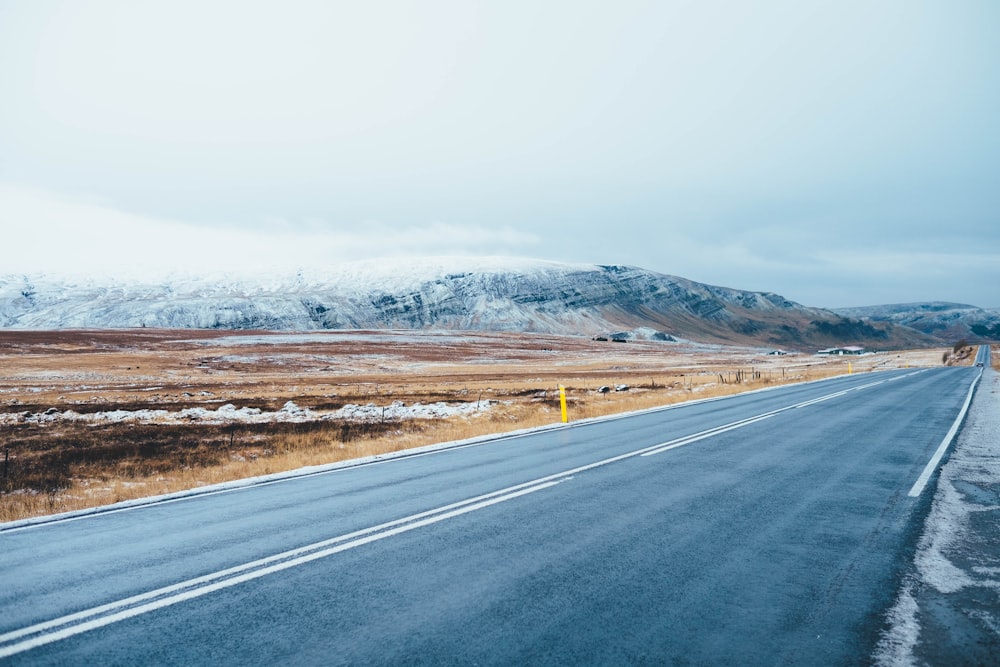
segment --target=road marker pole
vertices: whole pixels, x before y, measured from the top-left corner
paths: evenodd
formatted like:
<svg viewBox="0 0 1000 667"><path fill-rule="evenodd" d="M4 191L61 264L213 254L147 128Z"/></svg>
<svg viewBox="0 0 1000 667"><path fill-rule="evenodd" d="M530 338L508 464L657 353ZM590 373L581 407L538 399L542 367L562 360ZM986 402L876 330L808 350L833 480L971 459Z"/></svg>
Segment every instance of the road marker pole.
<svg viewBox="0 0 1000 667"><path fill-rule="evenodd" d="M849 375L853 374L853 371L852 364L850 361L848 364L848 369Z"/></svg>
<svg viewBox="0 0 1000 667"><path fill-rule="evenodd" d="M559 385L561 413L562 422L567 424L568 420L566 398L565 392L565 388L563 385Z"/></svg>

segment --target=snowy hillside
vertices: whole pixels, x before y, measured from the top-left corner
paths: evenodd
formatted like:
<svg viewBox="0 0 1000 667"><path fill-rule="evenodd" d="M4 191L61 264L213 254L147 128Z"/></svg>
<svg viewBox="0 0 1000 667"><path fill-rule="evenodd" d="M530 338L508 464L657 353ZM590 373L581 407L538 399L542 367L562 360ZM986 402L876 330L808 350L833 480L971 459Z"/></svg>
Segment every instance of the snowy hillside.
<svg viewBox="0 0 1000 667"><path fill-rule="evenodd" d="M954 342L962 339L973 340L1000 340L1000 309L987 309L965 304L942 302L925 302L838 309L834 312L849 317L859 318L865 321L891 323L908 327L936 337L946 342Z"/></svg>
<svg viewBox="0 0 1000 667"><path fill-rule="evenodd" d="M74 279L45 276L0 276L0 328L124 328L128 327L310 330L317 329L473 329L558 333L590 336L622 332L664 338L668 335L707 342L759 343L804 348L847 341L884 347L900 344L928 344L928 340L910 331L889 326L874 326L788 301L779 295L715 287L632 267L571 264L508 258L442 258L432 259L357 262L326 269L279 275L241 276L232 274L197 276L174 275L158 280Z"/></svg>

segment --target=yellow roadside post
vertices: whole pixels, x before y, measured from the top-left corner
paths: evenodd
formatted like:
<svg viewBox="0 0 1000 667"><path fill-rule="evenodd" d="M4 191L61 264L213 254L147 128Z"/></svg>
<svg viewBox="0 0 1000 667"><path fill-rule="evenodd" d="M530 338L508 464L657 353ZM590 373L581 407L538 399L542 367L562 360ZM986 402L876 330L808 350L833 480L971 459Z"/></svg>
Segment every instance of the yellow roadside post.
<svg viewBox="0 0 1000 667"><path fill-rule="evenodd" d="M568 420L566 398L565 392L565 388L563 385L559 385L560 401L562 422L567 424Z"/></svg>
<svg viewBox="0 0 1000 667"><path fill-rule="evenodd" d="M853 371L852 364L850 361L848 364L848 369L849 375L853 374Z"/></svg>

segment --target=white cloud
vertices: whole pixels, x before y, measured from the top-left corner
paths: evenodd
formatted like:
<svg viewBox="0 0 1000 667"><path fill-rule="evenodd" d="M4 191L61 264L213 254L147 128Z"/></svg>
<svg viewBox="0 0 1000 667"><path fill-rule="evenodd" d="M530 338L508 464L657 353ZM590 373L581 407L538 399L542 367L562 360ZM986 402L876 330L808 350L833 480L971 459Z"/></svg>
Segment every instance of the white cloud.
<svg viewBox="0 0 1000 667"><path fill-rule="evenodd" d="M379 222L369 222L352 232L341 232L334 235L340 249L352 256L359 254L370 256L381 256L483 254L506 254L515 249L530 246L538 242L538 236L506 226L494 229L464 224L434 222L426 225L398 227Z"/></svg>
<svg viewBox="0 0 1000 667"><path fill-rule="evenodd" d="M134 272L157 273L168 271L233 271L328 266L339 261L389 256L448 254L486 255L516 253L538 242L537 236L505 226L496 228L443 222L401 226L380 222L362 222L348 229L332 227L321 220L312 219L300 226L272 220L262 228L243 229L197 226L181 221L144 216L124 211L93 197L69 197L39 189L0 184L0 219L4 224L4 246L10 249L0 262L0 274L45 272L66 274Z"/></svg>
<svg viewBox="0 0 1000 667"><path fill-rule="evenodd" d="M392 255L523 254L572 261L634 264L715 284L773 291L820 306L941 297L997 306L999 131L995 121L1000 60L995 45L1000 3L905 10L899 2L826 5L788 0L745 8L723 3L574 2L522 3L417 2L343 3L303 0L283 4L184 0L162 3L94 0L87 2L0 3L0 182L33 183L45 190L8 187L2 193L0 271L195 268L311 265ZM71 192L98 193L109 200L63 196Z"/></svg>

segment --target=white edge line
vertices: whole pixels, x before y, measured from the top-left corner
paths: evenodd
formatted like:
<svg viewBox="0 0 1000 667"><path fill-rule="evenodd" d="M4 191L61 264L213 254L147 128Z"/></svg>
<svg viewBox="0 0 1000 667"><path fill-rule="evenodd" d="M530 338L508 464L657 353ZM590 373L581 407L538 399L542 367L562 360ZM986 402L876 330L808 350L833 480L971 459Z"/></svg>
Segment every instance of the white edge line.
<svg viewBox="0 0 1000 667"><path fill-rule="evenodd" d="M460 507L483 502L487 499L515 492L528 486L535 490L571 479L576 474L662 448L662 444L614 456L517 485L388 522L261 559L110 603L29 626L0 635L0 644L62 626L145 601L180 591L211 582L255 568L261 567L336 543L416 520ZM691 442L709 437L719 431L719 427L683 438ZM743 420L722 429L736 428L749 420ZM68 629L44 636L50 636L74 629ZM4 649L0 649L0 657L5 656ZM762 416L756 416L750 420L758 420Z"/></svg>
<svg viewBox="0 0 1000 667"><path fill-rule="evenodd" d="M329 474L348 469L468 447L472 447L508 439L522 438L538 432L564 429L586 424L613 421L638 415L673 410L699 404L726 400L738 397L833 381L850 377L845 374L801 382L770 386L733 395L699 398L683 402L600 417L582 419L566 424L560 423L528 428L501 434L492 434L367 457L314 466L227 482L156 496L152 496L98 507L24 519L0 524L0 534L24 530L160 505L290 481L299 478ZM892 373L903 369L877 370L869 373Z"/></svg>
<svg viewBox="0 0 1000 667"><path fill-rule="evenodd" d="M305 546L214 573L6 633L0 636L0 644L118 609L123 610L15 644L0 648L0 657L5 657L174 604L359 546L553 486L573 478L575 474L629 458L660 453L764 420L786 411L844 395L848 392L882 384L883 380L778 409L668 442L629 452L517 485ZM639 412L650 412L676 408L678 404ZM154 601L135 607L123 608L150 599ZM962 412L968 407L974 382ZM711 398L687 403L703 402L720 399ZM613 415L614 420L625 415Z"/></svg>
<svg viewBox="0 0 1000 667"><path fill-rule="evenodd" d="M433 515L446 518L495 503L491 500L499 496L506 500L571 479L575 474L637 456L647 456L667 451L755 423L792 409L817 402L813 399L804 403L791 405L670 441L622 454L479 496L281 553L214 573L23 628L0 635L0 644L42 632L149 600L146 604L44 635L40 638L53 637L52 641L84 632L80 627L97 628L114 621L104 622L109 618L131 618L133 609L156 609L161 600L179 600L195 586L194 592L216 590L213 586L257 578L257 572L278 571L284 563L310 559L317 553L328 555L343 549L344 544L317 552L318 549L349 540L356 540L348 543L354 546L374 540L362 536L366 535L378 539L441 519ZM27 644L36 640L27 640L10 648L26 645L26 650L40 644ZM846 394L849 390L837 392L821 399L837 397ZM0 648L0 657L4 657L6 649ZM246 570L255 570L242 575Z"/></svg>
<svg viewBox="0 0 1000 667"><path fill-rule="evenodd" d="M980 372L970 386L964 403L956 419L933 455L908 493L909 497L916 497L920 495L926 486L935 469L954 438L964 418L971 403L976 386L982 376L982 372Z"/></svg>

